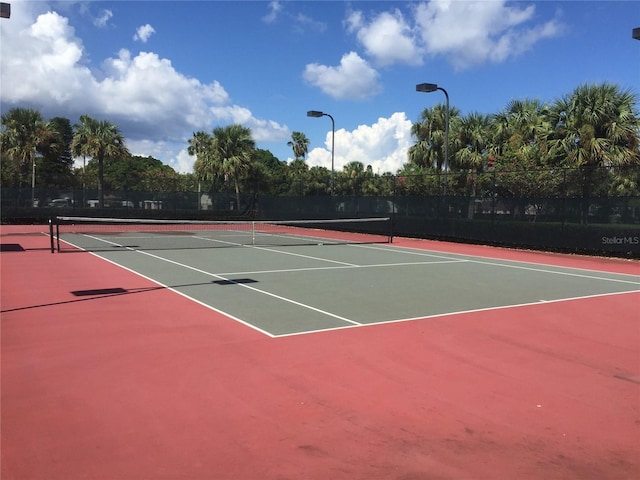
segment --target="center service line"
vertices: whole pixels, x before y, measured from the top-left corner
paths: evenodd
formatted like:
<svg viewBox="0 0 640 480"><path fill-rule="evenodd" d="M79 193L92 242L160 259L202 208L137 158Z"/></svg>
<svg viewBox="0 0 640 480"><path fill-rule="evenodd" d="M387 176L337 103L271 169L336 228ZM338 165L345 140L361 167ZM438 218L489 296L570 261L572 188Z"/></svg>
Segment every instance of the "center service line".
<svg viewBox="0 0 640 480"><path fill-rule="evenodd" d="M89 237L110 244L120 246L134 252L138 253L188 269L192 270L205 275L229 282L233 284L277 299L286 302L293 304L300 307L305 308L330 317L355 325L363 325L360 323L343 317L294 300L256 288L246 284L237 282L231 279L187 265L144 251L134 249L130 247L125 247L117 243L87 235Z"/></svg>
<svg viewBox="0 0 640 480"><path fill-rule="evenodd" d="M360 323L318 308L272 293L253 287L244 283L237 282L232 279L228 278L187 265L152 254L144 251L136 250L136 252L185 268L222 280L226 281L239 286L277 299L286 302L317 312L324 315L329 316L354 325L363 325Z"/></svg>

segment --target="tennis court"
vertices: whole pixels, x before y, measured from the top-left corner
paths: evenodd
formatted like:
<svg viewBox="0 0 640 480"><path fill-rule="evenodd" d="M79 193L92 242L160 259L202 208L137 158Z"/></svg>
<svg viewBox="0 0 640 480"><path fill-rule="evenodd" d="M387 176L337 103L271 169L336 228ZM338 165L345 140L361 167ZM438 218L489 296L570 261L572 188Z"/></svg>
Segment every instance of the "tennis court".
<svg viewBox="0 0 640 480"><path fill-rule="evenodd" d="M388 242L387 235L345 233L319 229L325 225L336 227L334 223L312 223L312 230L287 222L282 224L216 223L110 222L106 224L87 219L86 225L78 221L59 237L64 251L72 251L76 248L93 253L270 336L277 336L427 318L436 316L639 291L640 280L637 276L530 264L525 262L493 260L455 254L446 254L396 246ZM352 220L343 220L337 227L360 225Z"/></svg>
<svg viewBox="0 0 640 480"><path fill-rule="evenodd" d="M3 480L122 479L318 480L499 479L636 479L640 474L640 328L640 264L635 261L553 254L399 238L388 244L381 232L357 238L315 225L293 235L289 224L261 233L255 225L243 233L229 229L125 227L61 228L61 252L52 253L47 226L2 226L1 439Z"/></svg>

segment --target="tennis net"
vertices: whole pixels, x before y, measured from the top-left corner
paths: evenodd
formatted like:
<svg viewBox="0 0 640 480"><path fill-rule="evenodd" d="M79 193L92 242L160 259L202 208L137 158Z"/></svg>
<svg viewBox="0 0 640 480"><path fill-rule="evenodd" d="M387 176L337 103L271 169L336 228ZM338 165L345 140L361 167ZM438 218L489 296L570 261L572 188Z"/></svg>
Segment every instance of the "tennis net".
<svg viewBox="0 0 640 480"><path fill-rule="evenodd" d="M268 221L264 220L246 221L212 221L106 218L71 216L60 216L50 219L51 251L113 251L117 249L134 250L155 250L247 246L280 246L373 243L392 243L392 223L389 217L312 220Z"/></svg>

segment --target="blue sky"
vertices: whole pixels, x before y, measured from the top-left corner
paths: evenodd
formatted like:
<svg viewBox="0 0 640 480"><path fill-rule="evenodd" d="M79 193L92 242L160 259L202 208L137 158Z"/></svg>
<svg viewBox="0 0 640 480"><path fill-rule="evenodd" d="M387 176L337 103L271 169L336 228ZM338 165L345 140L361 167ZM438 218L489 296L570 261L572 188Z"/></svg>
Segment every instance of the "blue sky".
<svg viewBox="0 0 640 480"><path fill-rule="evenodd" d="M267 149L283 161L293 158L288 142L293 131L301 131L311 140L308 164L330 167L331 119L306 117L307 110L322 110L335 118L335 169L357 160L379 172L396 172L406 161L406 151L413 142L409 130L424 108L445 102L443 93L416 93L416 83L437 83L448 91L451 103L465 114L472 112L497 113L513 99L536 98L549 103L584 83L611 82L640 94L640 41L631 39L632 28L640 26L640 1L502 1L498 0L364 1L25 1L13 0L11 18L0 20L0 92L2 113L15 106L37 108L47 118L64 115L74 123L82 113L119 124L133 154L154 156L182 172L191 171L194 159L186 154L187 141L195 131L237 123L250 127L259 148Z"/></svg>

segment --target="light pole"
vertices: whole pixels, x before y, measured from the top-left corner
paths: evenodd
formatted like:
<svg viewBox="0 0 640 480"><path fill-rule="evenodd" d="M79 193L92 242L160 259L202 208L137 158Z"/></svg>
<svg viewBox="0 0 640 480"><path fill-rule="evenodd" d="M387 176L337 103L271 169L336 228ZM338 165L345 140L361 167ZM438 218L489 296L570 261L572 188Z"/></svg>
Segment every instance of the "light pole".
<svg viewBox="0 0 640 480"><path fill-rule="evenodd" d="M43 158L42 155L37 152L36 147L34 147L33 152L32 165L31 188L31 207L35 206L35 199L36 177L36 161Z"/></svg>
<svg viewBox="0 0 640 480"><path fill-rule="evenodd" d="M30 207L34 207L35 205L35 186L36 166L36 162L35 147L34 149L33 158L32 162L31 195L31 203Z"/></svg>
<svg viewBox="0 0 640 480"><path fill-rule="evenodd" d="M319 117L326 116L330 118L332 123L332 137L331 160L331 177L330 190L332 197L334 193L334 156L335 134L335 125L334 118L329 114L319 111L312 111L314 110L306 112L308 117L313 117L317 118Z"/></svg>
<svg viewBox="0 0 640 480"><path fill-rule="evenodd" d="M445 177L444 194L447 195L448 171L449 156L448 152L449 142L449 96L446 90L436 84L428 83L424 83L416 85L416 92L430 93L439 90L445 94L446 100L445 123L445 155L444 161Z"/></svg>

